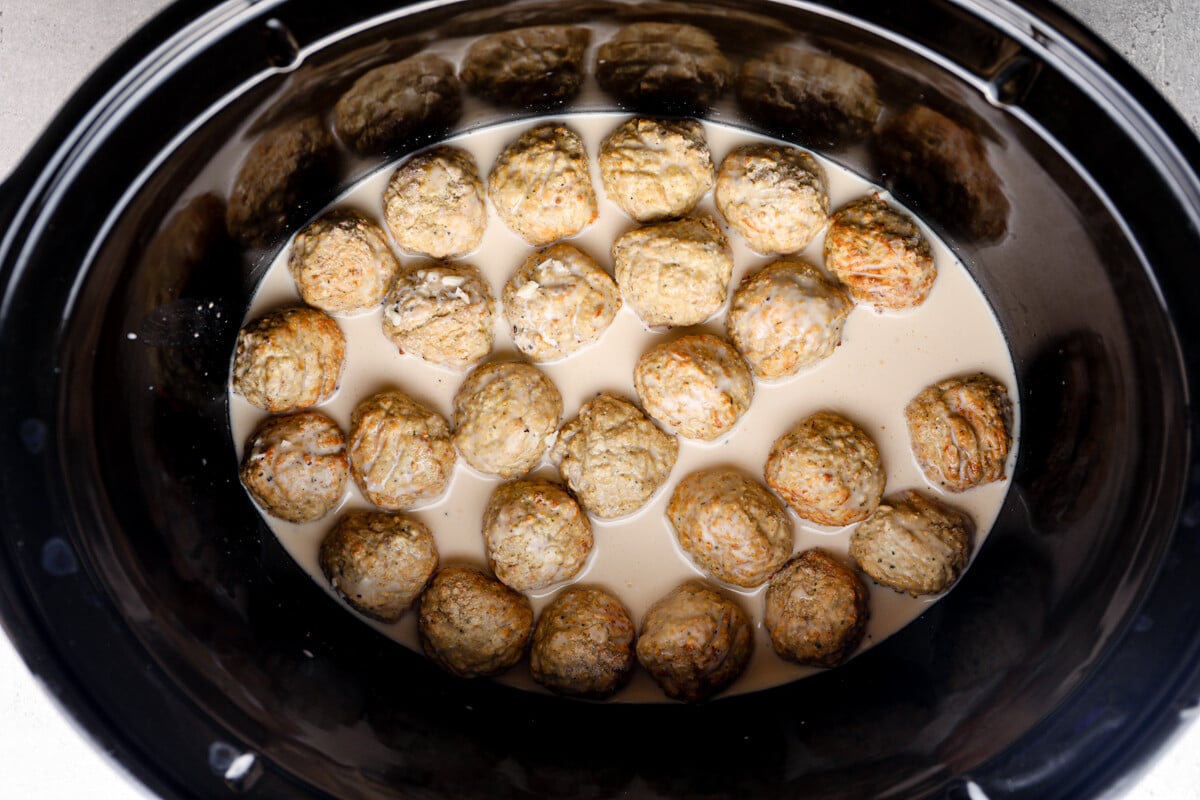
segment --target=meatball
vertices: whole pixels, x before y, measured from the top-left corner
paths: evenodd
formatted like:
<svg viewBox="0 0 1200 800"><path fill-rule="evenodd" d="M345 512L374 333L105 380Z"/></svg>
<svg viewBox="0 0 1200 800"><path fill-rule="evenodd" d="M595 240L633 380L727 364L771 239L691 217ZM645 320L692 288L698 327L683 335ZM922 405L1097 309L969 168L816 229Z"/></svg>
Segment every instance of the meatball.
<svg viewBox="0 0 1200 800"><path fill-rule="evenodd" d="M953 492L961 492L976 486L1003 479L1011 441L1012 409L1006 388L998 381L984 373L949 379L925 388L905 407L905 415L916 460L929 481Z"/></svg>
<svg viewBox="0 0 1200 800"><path fill-rule="evenodd" d="M864 572L881 584L913 596L938 594L950 587L966 567L970 557L973 523L967 515L918 492L910 490L885 500L868 519L856 527L850 539L850 555Z"/></svg>
<svg viewBox="0 0 1200 800"><path fill-rule="evenodd" d="M777 261L745 277L734 293L726 320L727 333L757 376L764 379L776 379L796 374L799 370L831 355L840 342L844 323L854 306L851 296L841 287L831 282L815 267L802 261Z"/></svg>
<svg viewBox="0 0 1200 800"><path fill-rule="evenodd" d="M386 623L396 622L424 589L438 565L438 553L434 539L428 528L418 521L399 514L353 510L343 515L321 543L319 553L321 570L336 592L350 606L361 614Z"/></svg>
<svg viewBox="0 0 1200 800"><path fill-rule="evenodd" d="M754 390L752 373L736 350L721 338L707 334L693 334L652 348L640 357L634 369L634 385L639 398L647 413L673 432L688 438L712 440L728 432L749 408Z"/></svg>
<svg viewBox="0 0 1200 800"><path fill-rule="evenodd" d="M540 479L528 479L502 484L493 494L484 512L483 533L489 565L499 580L507 586L520 591L538 591L573 578L581 569L593 547L593 535L590 522L577 503L560 484Z"/></svg>
<svg viewBox="0 0 1200 800"><path fill-rule="evenodd" d="M715 469L693 472L678 483L667 507L667 517L681 547L698 567L719 580L748 589L760 585L788 559L794 544L793 528L781 503L762 485L731 469Z"/></svg>
<svg viewBox="0 0 1200 800"><path fill-rule="evenodd" d="M661 120L633 118L616 128L602 143L598 158L603 185L608 198L637 221L645 222L680 216L691 211L715 181L715 170L701 124L693 119Z"/></svg>
<svg viewBox="0 0 1200 800"><path fill-rule="evenodd" d="M385 299L382 321L383 332L397 347L401 353L410 352L429 362L461 370L486 359L493 346L495 305L490 288L478 269L470 264L426 264L401 272Z"/></svg>
<svg viewBox="0 0 1200 800"><path fill-rule="evenodd" d="M678 454L678 439L660 430L634 403L604 392L582 406L577 417L563 426L549 454L562 477L587 511L603 519L620 517L641 508L668 477Z"/></svg>
<svg viewBox="0 0 1200 800"><path fill-rule="evenodd" d="M259 425L248 440L240 468L241 480L253 499L266 513L293 523L303 523L318 520L339 504L344 496L348 473L345 437L336 424L323 414L309 411L269 418Z"/></svg>
<svg viewBox="0 0 1200 800"><path fill-rule="evenodd" d="M584 58L590 39L590 31L586 28L555 25L547 25L514 29L489 35L476 40L468 50L459 75L470 91L495 103L523 108L548 108L566 103L578 94L584 80Z"/></svg>
<svg viewBox="0 0 1200 800"><path fill-rule="evenodd" d="M349 452L352 475L363 494L369 501L386 510L405 510L441 495L449 482L456 458L447 423L441 416L425 407L401 391L384 391L361 402L352 412Z"/></svg>
<svg viewBox="0 0 1200 800"><path fill-rule="evenodd" d="M413 140L442 133L454 125L461 113L460 85L453 65L437 55L422 53L400 61L375 68L358 78L350 89L341 96L335 107L335 126L339 136L359 153L373 153L396 148Z"/></svg>
<svg viewBox="0 0 1200 800"><path fill-rule="evenodd" d="M734 682L744 670L752 653L753 633L748 617L738 604L697 581L688 581L653 604L644 618L636 647L637 660L670 698L687 702L699 702L719 692Z"/></svg>
<svg viewBox="0 0 1200 800"><path fill-rule="evenodd" d="M454 445L471 466L483 472L507 478L525 474L539 462L560 422L562 407L561 394L548 377L531 364L508 362L489 362L470 373L456 394L453 401Z"/></svg>
<svg viewBox="0 0 1200 800"><path fill-rule="evenodd" d="M346 347L345 337L336 322L325 313L306 307L294 307L275 311L247 324L238 334L233 369L233 389L253 405L273 413L280 413L309 408L328 401L336 391L344 368Z"/></svg>
<svg viewBox="0 0 1200 800"><path fill-rule="evenodd" d="M650 225L627 232L616 240L612 248L615 277L624 297L647 325L687 326L700 323L718 311L725 302L734 259L728 241L711 217L705 216Z"/></svg>
<svg viewBox="0 0 1200 800"><path fill-rule="evenodd" d="M852 422L834 413L821 411L802 420L773 443L764 471L766 481L799 516L821 525L844 526L866 519L878 507L885 483L885 476L878 447L866 432Z"/></svg>
<svg viewBox="0 0 1200 800"><path fill-rule="evenodd" d="M563 125L550 123L538 126L526 132L502 151L489 176L488 187L492 202L503 223L531 244L539 246L576 234L597 218L598 210L588 164L588 157L581 138L573 131Z"/></svg>
<svg viewBox="0 0 1200 800"><path fill-rule="evenodd" d="M714 192L715 203L729 225L742 235L751 249L762 254L784 254L797 252L805 248L828 222L829 205L824 170L812 156L796 147L759 143L738 147L724 159L718 171Z"/></svg>
<svg viewBox="0 0 1200 800"><path fill-rule="evenodd" d="M764 624L776 653L784 659L811 666L831 668L840 665L857 649L864 635L869 615L867 588L854 572L823 551L813 548L798 554L772 577L765 594Z"/></svg>
<svg viewBox="0 0 1200 800"><path fill-rule="evenodd" d="M929 243L916 223L908 216L892 208L877 196L868 196L854 201L835 212L825 239L824 254L826 268L846 286L857 302L873 304L878 309L901 310L918 306L927 298L936 277L936 270Z"/></svg>
<svg viewBox="0 0 1200 800"><path fill-rule="evenodd" d="M452 258L464 255L479 246L487 226L487 215L483 187L475 162L469 153L455 147L439 146L409 159L397 168L390 179L383 197L386 222L397 243L403 250L436 258Z"/></svg>
<svg viewBox="0 0 1200 800"><path fill-rule="evenodd" d="M597 340L610 325L622 304L617 284L592 258L572 245L559 243L532 254L511 276L503 289L503 312L516 347L535 361L548 361L564 357Z"/></svg>
<svg viewBox="0 0 1200 800"><path fill-rule="evenodd" d="M875 81L869 73L843 60L816 52L781 46L768 51L762 58L750 59L743 63L738 77L736 89L739 105L752 118L767 126L824 146L835 146L861 139L870 132L881 109Z"/></svg>
<svg viewBox="0 0 1200 800"><path fill-rule="evenodd" d="M625 106L674 112L701 111L708 108L725 92L730 80L730 67L711 34L691 25L650 22L640 22L625 26L598 49L594 70L596 78L601 87Z"/></svg>
<svg viewBox="0 0 1200 800"><path fill-rule="evenodd" d="M450 566L440 570L420 598L418 628L421 642L426 655L446 670L460 677L471 678L495 675L515 665L523 655L533 627L533 614L530 602L526 597L472 567Z"/></svg>
<svg viewBox="0 0 1200 800"><path fill-rule="evenodd" d="M373 222L355 211L337 211L326 215L306 226L294 239L289 259L289 269L304 302L330 314L354 315L373 309L381 304L399 268L399 263L388 245L385 233Z"/></svg>
<svg viewBox="0 0 1200 800"><path fill-rule="evenodd" d="M534 680L553 691L562 694L598 698L612 695L625 683L634 665L635 628L628 612L616 597L601 589L577 587L569 587L556 596L543 611L534 630L530 656L530 667Z"/></svg>

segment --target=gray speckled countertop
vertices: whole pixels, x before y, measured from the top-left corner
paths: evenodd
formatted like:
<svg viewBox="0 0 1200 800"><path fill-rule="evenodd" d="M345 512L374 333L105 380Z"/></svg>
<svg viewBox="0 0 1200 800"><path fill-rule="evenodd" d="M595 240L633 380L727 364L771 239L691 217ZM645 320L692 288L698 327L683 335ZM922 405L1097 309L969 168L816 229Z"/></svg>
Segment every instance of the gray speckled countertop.
<svg viewBox="0 0 1200 800"><path fill-rule="evenodd" d="M89 0L0 0L0 89L5 100L0 105L0 177L8 173L79 82L134 29L168 3L164 0L124 0L102 4ZM147 797L145 792L81 736L24 666L7 640L0 636L0 757L5 767L0 779L0 797L87 798L94 800ZM1200 126L1200 0L1059 0L1059 5L1088 25L1140 70L1172 102L1195 131ZM1131 800L1187 800L1200 797L1200 725L1194 725L1179 734L1145 774L1134 777L1127 786L1114 787L1113 794Z"/></svg>

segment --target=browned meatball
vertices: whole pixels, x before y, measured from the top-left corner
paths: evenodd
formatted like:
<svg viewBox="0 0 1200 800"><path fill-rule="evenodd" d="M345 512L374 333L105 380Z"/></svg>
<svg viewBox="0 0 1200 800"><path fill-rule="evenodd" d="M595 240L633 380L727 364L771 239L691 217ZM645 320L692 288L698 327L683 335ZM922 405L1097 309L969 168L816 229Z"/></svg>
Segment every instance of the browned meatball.
<svg viewBox="0 0 1200 800"><path fill-rule="evenodd" d="M825 267L847 287L857 302L873 304L878 309L901 310L918 306L927 298L936 277L936 270L929 243L916 223L908 216L894 209L876 195L858 199L838 210L832 217L824 245Z"/></svg>
<svg viewBox="0 0 1200 800"><path fill-rule="evenodd" d="M363 615L388 623L398 620L423 590L438 566L438 554L434 539L428 528L417 520L402 515L354 510L345 513L320 544L319 561L323 574L346 603Z"/></svg>
<svg viewBox="0 0 1200 800"><path fill-rule="evenodd" d="M425 407L401 391L385 391L362 401L352 413L349 452L352 474L364 496L372 503L387 510L404 510L441 495L449 481L456 458L447 422L441 416Z"/></svg>
<svg viewBox="0 0 1200 800"><path fill-rule="evenodd" d="M285 416L268 418L254 432L247 443L240 470L242 482L257 504L268 514L295 523L310 522L321 518L340 503L344 495L348 473L345 436L333 421L318 412L301 412Z"/></svg>
<svg viewBox="0 0 1200 800"><path fill-rule="evenodd" d="M738 604L698 581L688 581L654 603L645 616L636 646L637 660L669 697L687 702L699 702L723 690L738 678L748 663L753 648L753 632L748 617Z"/></svg>
<svg viewBox="0 0 1200 800"><path fill-rule="evenodd" d="M329 313L351 315L374 309L381 304L399 267L399 263L389 247L384 232L377 224L356 211L340 210L325 215L305 227L294 239L288 263L290 271L302 298L306 303Z"/></svg>
<svg viewBox="0 0 1200 800"><path fill-rule="evenodd" d="M472 467L483 472L507 478L524 474L536 466L546 451L548 442L558 427L562 411L561 395L551 380L533 365L516 362L489 362L475 369L462 384L453 400L454 445Z"/></svg>
<svg viewBox="0 0 1200 800"><path fill-rule="evenodd" d="M584 56L590 40L590 30L580 27L548 25L513 29L483 37L475 41L468 50L459 75L470 91L495 103L526 108L546 108L566 103L578 94L584 78Z"/></svg>
<svg viewBox="0 0 1200 800"><path fill-rule="evenodd" d="M712 469L691 473L678 483L667 507L667 516L681 547L700 568L726 583L746 588L758 586L786 561L792 551L794 540L792 525L782 505L765 487L732 469Z"/></svg>
<svg viewBox="0 0 1200 800"><path fill-rule="evenodd" d="M539 479L524 479L503 484L495 490L484 512L483 533L489 565L501 582L519 591L538 591L570 579L582 569L593 547L593 535L590 521L574 498L559 484Z"/></svg>
<svg viewBox="0 0 1200 800"><path fill-rule="evenodd" d="M929 481L953 492L961 492L982 484L1003 479L1011 441L1012 409L1006 388L998 381L984 373L945 380L924 389L905 407L905 415L916 460Z"/></svg>
<svg viewBox="0 0 1200 800"><path fill-rule="evenodd" d="M708 334L694 334L653 347L639 358L634 370L635 389L647 413L680 436L711 441L728 432L749 408L754 390L752 373L738 352L721 338Z"/></svg>
<svg viewBox="0 0 1200 800"><path fill-rule="evenodd" d="M345 337L336 322L325 313L305 307L277 310L249 323L239 331L233 367L233 389L253 405L273 413L281 413L313 407L329 400L337 389L345 363Z"/></svg>
<svg viewBox="0 0 1200 800"><path fill-rule="evenodd" d="M385 336L393 342L401 353L411 353L431 363L458 369L470 367L487 357L493 347L495 304L489 285L477 268L466 263L436 263L400 271L385 300L382 327Z"/></svg>
<svg viewBox="0 0 1200 800"><path fill-rule="evenodd" d="M534 680L553 691L562 694L598 698L612 695L625 683L634 665L635 627L627 611L616 597L601 589L580 587L569 587L556 596L543 611L535 627L530 655L530 667Z"/></svg>
<svg viewBox="0 0 1200 800"><path fill-rule="evenodd" d="M714 191L714 199L718 209L732 228L741 234L750 248L761 254L786 254L801 251L827 225L829 206L824 169L810 154L798 148L767 143L752 143L737 148L724 159L718 171Z"/></svg>
<svg viewBox="0 0 1200 800"><path fill-rule="evenodd" d="M439 571L421 597L419 607L419 632L424 652L443 668L460 677L471 678L495 675L515 665L523 655L533 626L533 612L528 598L472 567L450 566Z"/></svg>
<svg viewBox="0 0 1200 800"><path fill-rule="evenodd" d="M973 524L967 515L919 492L910 490L886 499L870 517L856 528L851 537L850 553L862 570L882 585L913 595L937 594L949 588L967 566L971 553L970 540Z"/></svg>
<svg viewBox="0 0 1200 800"><path fill-rule="evenodd" d="M695 120L660 120L635 117L618 126L602 142L598 159L603 185L608 198L637 221L646 222L676 217L691 212L715 181L715 170L701 124Z"/></svg>
<svg viewBox="0 0 1200 800"><path fill-rule="evenodd" d="M784 659L815 667L836 667L852 655L861 643L869 616L867 588L854 572L820 549L809 549L794 557L772 577L766 592L764 624L777 654Z"/></svg>
<svg viewBox="0 0 1200 800"><path fill-rule="evenodd" d="M801 517L822 525L843 526L866 519L877 507L885 485L885 476L878 447L866 432L852 422L834 413L822 411L805 418L774 442L763 473L767 482Z"/></svg>
<svg viewBox="0 0 1200 800"><path fill-rule="evenodd" d="M730 80L730 67L711 34L691 25L650 22L640 22L625 26L598 49L594 71L600 86L624 105L660 111L690 111L707 109L725 92Z"/></svg>
<svg viewBox="0 0 1200 800"><path fill-rule="evenodd" d="M465 151L451 146L439 146L410 158L398 167L390 179L383 198L386 222L397 243L403 250L436 258L454 258L464 255L478 247L486 230L487 216L483 185L473 157Z"/></svg>
<svg viewBox="0 0 1200 800"><path fill-rule="evenodd" d="M362 75L338 101L335 108L337 134L359 153L372 153L392 148L422 136L440 133L454 125L461 113L460 85L453 65L437 55L422 53L398 62L377 67Z"/></svg>

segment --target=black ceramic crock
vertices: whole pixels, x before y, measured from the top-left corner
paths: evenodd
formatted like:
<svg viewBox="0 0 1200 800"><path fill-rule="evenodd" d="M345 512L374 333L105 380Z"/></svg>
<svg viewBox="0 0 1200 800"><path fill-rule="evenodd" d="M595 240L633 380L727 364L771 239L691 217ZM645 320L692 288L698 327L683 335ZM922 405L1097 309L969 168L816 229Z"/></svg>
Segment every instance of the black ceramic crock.
<svg viewBox="0 0 1200 800"><path fill-rule="evenodd" d="M1187 394L1200 374L1200 179L1200 145L1158 94L1107 48L1049 4L935 0L922 4L840 0L822 3L427 3L230 2L214 7L183 0L145 27L80 89L0 193L0 607L5 627L32 668L101 745L163 797L731 796L1052 798L1102 795L1139 767L1196 705L1200 676L1200 475L1195 463L1197 413ZM351 618L289 560L239 487L227 422L226 379L233 339L256 280L287 235L285 226L251 248L234 243L223 225L228 186L252 141L274 126L313 112L326 121L337 96L366 68L417 52L433 41L546 21L594 20L677 19L710 29L733 62L793 38L860 64L875 75L890 110L922 103L977 135L1011 205L999 228L982 235L926 186L885 170L871 148L833 146L828 155L899 193L948 239L992 301L1013 350L1022 404L1021 452L1003 513L972 568L950 595L908 628L845 666L780 688L694 706L584 703L451 678ZM345 153L285 210L288 224L300 222L350 181L436 135L430 131L369 159ZM458 124L463 128L536 112L474 104ZM727 99L708 112L714 119L747 125Z"/></svg>

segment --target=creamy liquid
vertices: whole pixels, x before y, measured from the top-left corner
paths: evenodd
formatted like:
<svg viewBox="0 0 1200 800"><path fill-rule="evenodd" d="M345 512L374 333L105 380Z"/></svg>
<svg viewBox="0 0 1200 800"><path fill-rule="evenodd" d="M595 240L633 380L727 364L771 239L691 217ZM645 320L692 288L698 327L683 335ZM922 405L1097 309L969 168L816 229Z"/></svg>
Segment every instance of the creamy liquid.
<svg viewBox="0 0 1200 800"><path fill-rule="evenodd" d="M926 228L939 275L925 304L908 312L880 312L858 305L846 321L841 344L832 356L792 377L773 382L756 380L752 406L732 431L712 443L679 438L679 456L668 481L640 511L615 521L592 520L596 547L573 582L608 588L623 601L638 626L650 605L686 579L704 576L679 548L665 515L666 501L680 479L695 470L732 465L760 478L772 442L802 418L822 408L837 411L861 425L878 444L886 471L885 496L913 487L929 492L971 515L977 527L972 550L977 551L999 512L1008 487L1007 479L958 494L943 493L926 482L912 455L903 414L906 403L928 384L948 377L982 371L1002 381L1016 401L1015 374L1002 332L984 296L957 258ZM347 364L337 395L320 409L348 432L353 407L376 391L400 388L450 419L453 396L466 375L399 353L381 331L381 308L362 316L337 318L348 340ZM653 345L680 332L651 331L626 304L600 340L558 362L539 365L562 392L565 422L599 392L609 390L636 401L631 372L638 357ZM407 513L427 524L435 537L442 564L468 563L487 568L481 525L485 504L501 479L477 473L460 458L449 488L440 499ZM588 114L561 116L585 141L600 209L599 219L570 241L611 272L610 248L617 236L637 225L604 195L596 159L601 140L629 115ZM480 248L463 259L480 268L497 299L496 344L492 358L518 356L499 310L502 285L534 249L513 233L489 209L489 224ZM778 659L762 626L764 585L753 591L722 586L749 613L756 630L755 651L748 669L726 693L748 692L787 682L817 671ZM351 480L343 506L320 521L301 525L265 518L286 550L321 585L333 593L318 566L318 547L341 510L371 507ZM862 649L875 645L918 616L937 598L912 598L864 579L870 590L870 619ZM470 132L448 140L474 155L483 180L502 148L537 122L529 120ZM285 247L266 274L248 310L246 321L300 300L287 268L289 249ZM825 529L787 510L796 530L795 552L818 546L847 559L851 527ZM365 179L334 205L358 209L383 225L382 195L393 170L390 166ZM826 172L832 209L871 192L888 193L818 155ZM709 213L726 229L735 255L731 292L745 274L777 259L754 254L717 214L709 192L695 214ZM231 429L238 452L266 414L231 392ZM715 165L738 145L764 138L706 121L704 126ZM419 653L414 610L392 625L357 618ZM616 699L651 703L666 698L640 668ZM524 662L495 680L539 692ZM822 265L823 233L800 256ZM536 614L561 587L530 594ZM724 309L700 329L723 335ZM558 479L557 472L546 458L534 473ZM401 254L403 268L422 263L422 258Z"/></svg>

